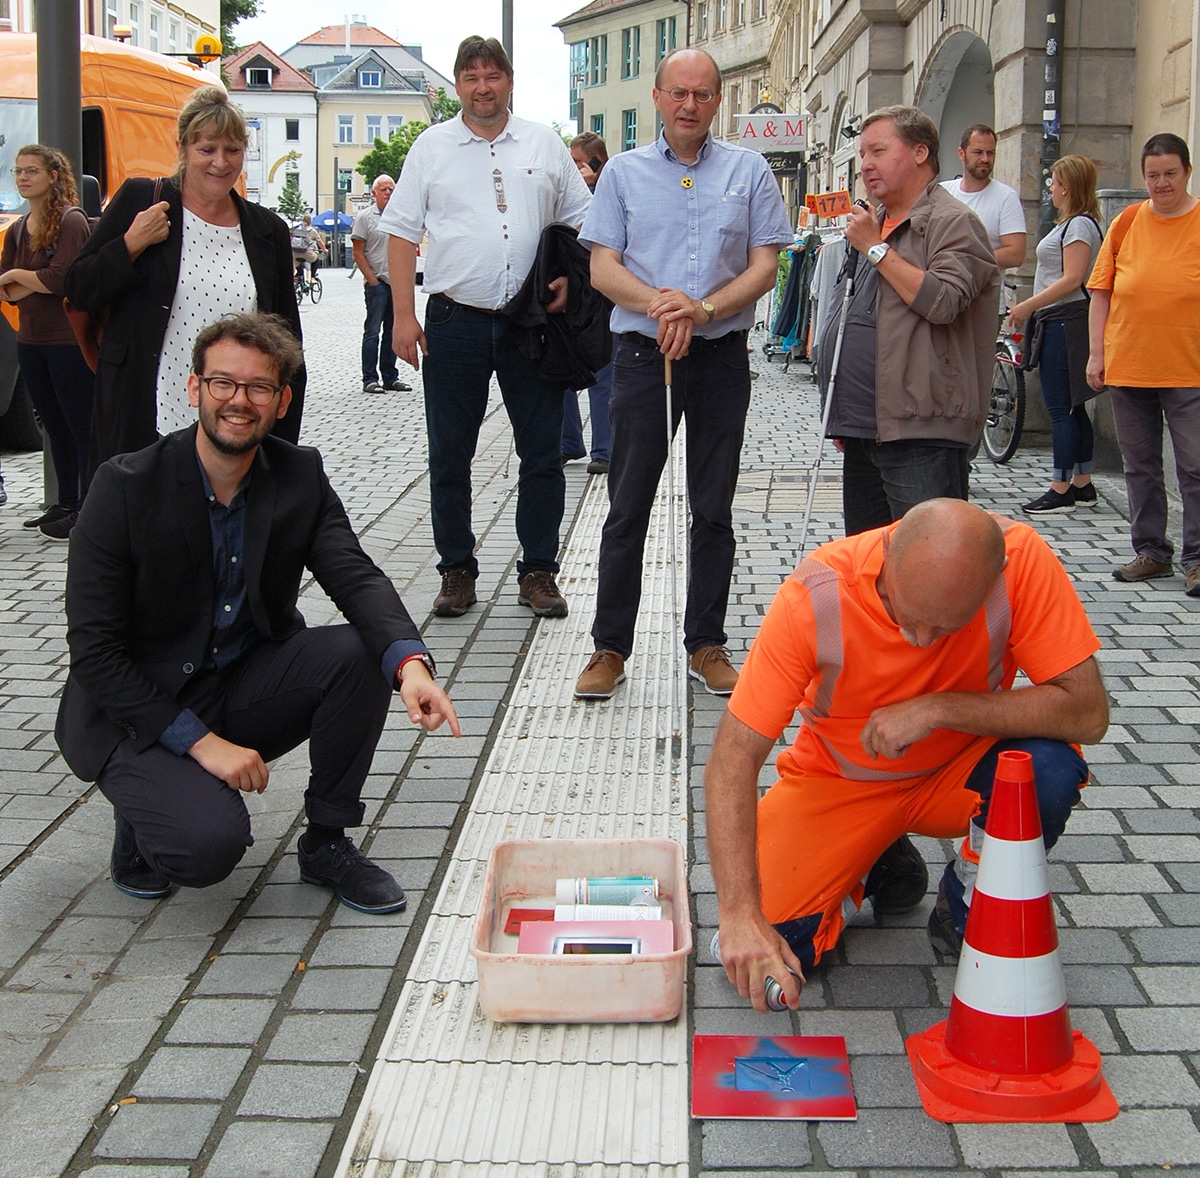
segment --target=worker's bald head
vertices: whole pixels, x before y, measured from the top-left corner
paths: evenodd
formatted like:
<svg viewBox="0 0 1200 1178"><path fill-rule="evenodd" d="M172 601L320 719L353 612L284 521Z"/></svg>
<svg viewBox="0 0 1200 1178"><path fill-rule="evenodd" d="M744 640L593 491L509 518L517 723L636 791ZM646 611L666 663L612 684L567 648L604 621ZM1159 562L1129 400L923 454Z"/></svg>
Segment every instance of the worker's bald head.
<svg viewBox="0 0 1200 1178"><path fill-rule="evenodd" d="M995 519L983 510L959 499L935 499L916 505L902 518L889 538L881 580L886 605L908 641L926 647L939 638L963 628L977 614L1005 563L1004 534Z"/></svg>

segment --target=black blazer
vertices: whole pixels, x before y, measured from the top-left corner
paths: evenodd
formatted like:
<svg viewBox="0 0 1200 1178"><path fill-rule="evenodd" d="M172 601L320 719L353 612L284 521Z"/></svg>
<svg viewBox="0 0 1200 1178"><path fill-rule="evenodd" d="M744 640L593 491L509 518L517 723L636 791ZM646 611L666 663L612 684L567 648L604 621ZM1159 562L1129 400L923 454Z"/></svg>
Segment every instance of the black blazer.
<svg viewBox="0 0 1200 1178"><path fill-rule="evenodd" d="M196 452L194 426L165 437L148 448L110 460L97 471L71 537L66 593L70 669L58 710L56 739L70 768L83 780L94 781L118 742L128 738L139 752L152 745L186 705L182 701L203 675L214 613L214 577L210 522ZM296 601L307 568L379 660L393 640L412 640L414 654L425 650L417 629L389 579L362 550L341 503L327 480L319 452L267 437L256 456L247 502L244 533L246 594L256 628L263 642L283 640L306 626Z"/></svg>
<svg viewBox="0 0 1200 1178"><path fill-rule="evenodd" d="M74 307L93 313L110 310L101 345L93 412L89 468L93 471L111 456L140 449L156 441L156 382L160 353L178 283L183 241L183 214L180 188L171 180L163 180L159 199L170 202L170 231L164 242L149 247L132 263L122 238L137 215L154 203L155 179L132 178L121 186L66 274L66 293ZM294 286L294 271L288 228L279 216L231 193L238 211L244 245L256 287L258 310L283 315L298 340L302 337ZM291 383L293 397L287 415L278 421L274 434L294 443L299 437L307 373L303 367Z"/></svg>

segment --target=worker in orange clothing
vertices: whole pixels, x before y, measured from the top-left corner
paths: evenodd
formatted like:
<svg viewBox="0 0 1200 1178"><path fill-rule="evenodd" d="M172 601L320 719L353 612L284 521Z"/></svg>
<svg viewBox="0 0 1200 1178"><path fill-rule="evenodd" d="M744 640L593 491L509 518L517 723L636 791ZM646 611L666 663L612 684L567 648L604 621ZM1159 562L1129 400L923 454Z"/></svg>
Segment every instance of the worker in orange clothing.
<svg viewBox="0 0 1200 1178"><path fill-rule="evenodd" d="M1109 706L1095 656L1099 643L1062 565L1034 530L956 499L934 499L915 506L896 524L831 542L803 561L779 591L756 637L714 743L705 773L707 834L717 891L722 962L732 983L762 1011L766 977L778 979L790 1007L798 1008L803 972L837 941L847 912L870 894L869 871L884 849L907 831L938 838L967 836L942 878L928 928L934 947L953 958L961 947L997 756L1015 747L1032 753L1045 843L1055 843L1088 775L1077 743L1095 742L1106 732ZM795 741L777 760L780 780L758 800L758 772L797 709L803 722ZM1032 685L1012 690L1019 669Z"/></svg>

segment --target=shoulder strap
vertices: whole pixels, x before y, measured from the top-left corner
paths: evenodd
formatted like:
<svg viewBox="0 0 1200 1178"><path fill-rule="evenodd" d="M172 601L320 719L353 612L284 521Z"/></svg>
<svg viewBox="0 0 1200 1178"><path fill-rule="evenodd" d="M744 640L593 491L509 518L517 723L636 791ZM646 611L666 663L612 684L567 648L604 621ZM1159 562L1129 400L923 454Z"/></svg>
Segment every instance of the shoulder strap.
<svg viewBox="0 0 1200 1178"><path fill-rule="evenodd" d="M1112 253L1114 264L1125 237L1134 220L1146 202L1141 201L1127 207L1118 215L1112 225Z"/></svg>

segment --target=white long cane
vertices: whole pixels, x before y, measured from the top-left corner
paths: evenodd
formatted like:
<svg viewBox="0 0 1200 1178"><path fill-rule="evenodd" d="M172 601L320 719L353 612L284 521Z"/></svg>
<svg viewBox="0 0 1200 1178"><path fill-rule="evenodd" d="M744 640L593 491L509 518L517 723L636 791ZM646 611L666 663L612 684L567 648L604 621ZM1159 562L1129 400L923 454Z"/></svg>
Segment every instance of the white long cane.
<svg viewBox="0 0 1200 1178"><path fill-rule="evenodd" d="M668 538L667 553L669 568L671 611L671 635L669 640L672 644L678 631L678 606L676 538L675 529L675 500L673 466L673 437L672 362L669 356L664 356L666 428L667 508L666 522ZM678 757L681 749L681 725L676 725L676 682L674 659L672 655L670 673L668 677L668 713L671 732L671 757Z"/></svg>
<svg viewBox="0 0 1200 1178"><path fill-rule="evenodd" d="M844 336L848 310L854 294L858 255L847 239L846 254L842 272L847 276L840 312L839 322L832 356L830 373L821 420L816 458L811 471L806 506L797 556L803 553L806 546L820 468L823 457L825 437L828 425Z"/></svg>

